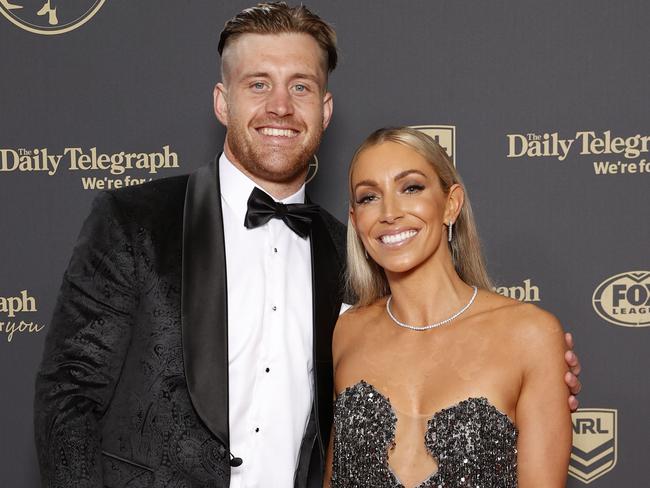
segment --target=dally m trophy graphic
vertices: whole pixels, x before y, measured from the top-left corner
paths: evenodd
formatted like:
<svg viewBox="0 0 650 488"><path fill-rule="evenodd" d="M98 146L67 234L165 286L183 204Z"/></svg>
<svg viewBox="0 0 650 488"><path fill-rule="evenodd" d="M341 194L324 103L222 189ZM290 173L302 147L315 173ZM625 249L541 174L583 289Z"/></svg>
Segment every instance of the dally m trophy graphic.
<svg viewBox="0 0 650 488"><path fill-rule="evenodd" d="M10 22L24 30L35 34L50 35L61 34L72 31L90 20L104 4L106 0L0 0L0 11Z"/></svg>

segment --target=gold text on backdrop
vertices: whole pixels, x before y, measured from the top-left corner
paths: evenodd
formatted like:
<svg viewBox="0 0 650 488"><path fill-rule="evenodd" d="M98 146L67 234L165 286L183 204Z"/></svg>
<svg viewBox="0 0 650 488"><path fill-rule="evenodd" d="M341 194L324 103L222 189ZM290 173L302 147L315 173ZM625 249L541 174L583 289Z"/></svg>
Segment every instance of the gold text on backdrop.
<svg viewBox="0 0 650 488"><path fill-rule="evenodd" d="M562 137L559 132L532 132L506 134L508 150L506 158L554 158L561 162L566 161L572 151L578 156L588 156L593 164L593 170L595 175L650 174L650 161L640 157L650 151L650 135L637 134L630 136L622 136L613 134L611 130L600 132L582 130L576 132L572 138Z"/></svg>
<svg viewBox="0 0 650 488"><path fill-rule="evenodd" d="M502 285L498 286L493 289L495 292L507 297L526 302L540 302L540 290L538 286L532 284L532 282L530 278L523 280L522 285L506 286Z"/></svg>
<svg viewBox="0 0 650 488"><path fill-rule="evenodd" d="M27 290L21 290L18 295L10 296L0 296L0 333L6 334L7 342L11 343L15 333L25 333L32 334L40 332L45 326L37 323L32 320L25 320L23 315L37 312L37 302L35 297L30 295Z"/></svg>
<svg viewBox="0 0 650 488"><path fill-rule="evenodd" d="M161 171L180 167L178 154L170 149L170 145L165 145L157 152L126 152L104 153L93 147L86 149L79 147L66 147L61 151L56 151L46 147L29 149L25 148L0 148L0 173L42 173L52 177L61 169L83 173L81 180L84 189L99 190L125 187L151 181L151 177L145 178L140 175L123 175L128 171L143 173L147 175L154 175ZM108 172L112 176L85 176L86 172ZM113 176L124 176L117 179Z"/></svg>

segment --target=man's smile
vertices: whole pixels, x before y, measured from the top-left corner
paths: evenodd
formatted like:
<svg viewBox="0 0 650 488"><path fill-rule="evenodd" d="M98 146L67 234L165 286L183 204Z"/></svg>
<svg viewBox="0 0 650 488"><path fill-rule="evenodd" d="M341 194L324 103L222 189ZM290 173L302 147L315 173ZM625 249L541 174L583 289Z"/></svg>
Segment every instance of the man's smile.
<svg viewBox="0 0 650 488"><path fill-rule="evenodd" d="M262 127L255 130L259 133L265 136L277 137L292 138L296 137L300 132L294 129L286 128Z"/></svg>

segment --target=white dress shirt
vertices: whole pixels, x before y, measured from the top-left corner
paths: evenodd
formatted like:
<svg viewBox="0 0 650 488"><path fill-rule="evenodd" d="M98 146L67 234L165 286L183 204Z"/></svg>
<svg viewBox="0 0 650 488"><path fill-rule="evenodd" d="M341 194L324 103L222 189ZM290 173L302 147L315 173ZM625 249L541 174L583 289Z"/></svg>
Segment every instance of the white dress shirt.
<svg viewBox="0 0 650 488"><path fill-rule="evenodd" d="M231 488L275 488L292 487L301 443L309 417L313 398L312 365L312 286L310 241L298 236L279 219L272 219L261 227L250 229L243 227L248 198L256 184L240 171L222 154L219 165L226 257L228 313L229 405L230 451L244 461L242 465L231 469ZM305 186L282 203L304 203Z"/></svg>

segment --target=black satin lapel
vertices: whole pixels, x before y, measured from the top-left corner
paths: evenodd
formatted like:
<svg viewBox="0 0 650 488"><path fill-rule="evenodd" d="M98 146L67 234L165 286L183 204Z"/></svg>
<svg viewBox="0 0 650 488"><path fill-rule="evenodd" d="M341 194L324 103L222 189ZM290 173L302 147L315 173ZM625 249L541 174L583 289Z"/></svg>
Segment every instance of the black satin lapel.
<svg viewBox="0 0 650 488"><path fill-rule="evenodd" d="M213 163L198 170L189 177L186 193L184 215L182 271L182 329L183 351L186 378L191 400L199 416L210 430L228 446L229 439L228 387L227 284L224 236L217 162L217 158Z"/></svg>
<svg viewBox="0 0 650 488"><path fill-rule="evenodd" d="M318 418L319 438L321 453L323 455L328 442L333 415L333 379L331 343L334 326L338 317L341 301L341 281L342 265L339 260L334 244L320 215L313 220L311 231L312 271L313 335L314 376L316 388L315 403Z"/></svg>

